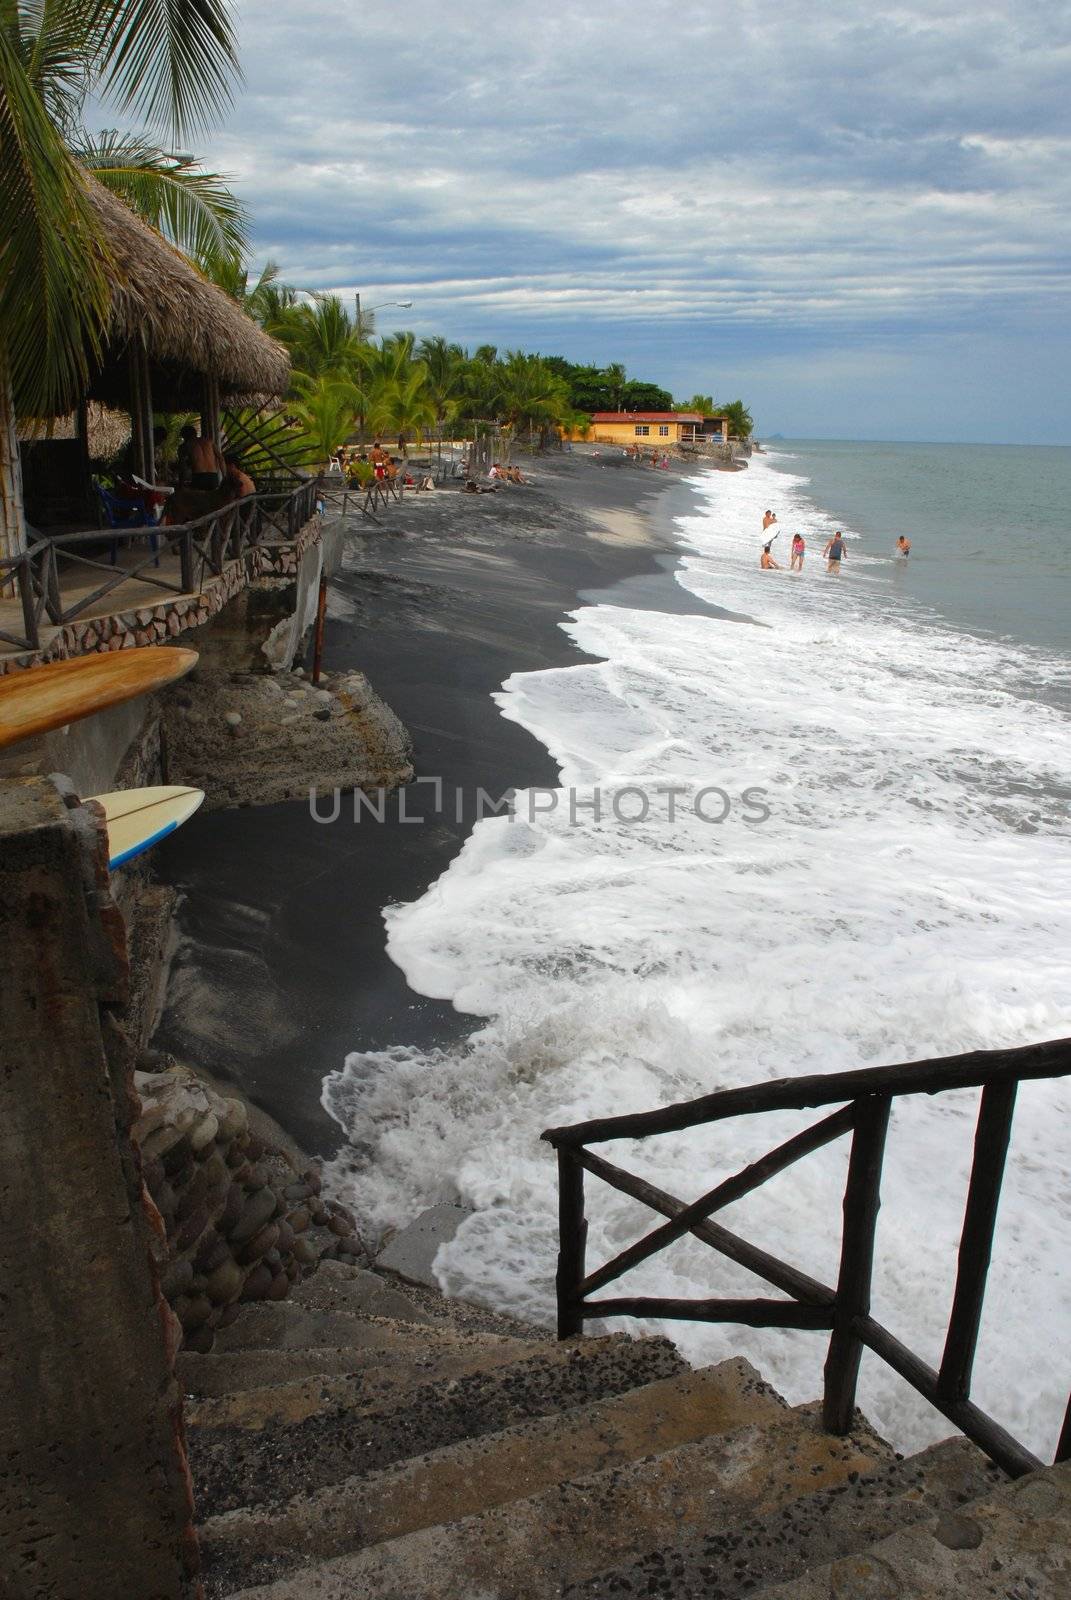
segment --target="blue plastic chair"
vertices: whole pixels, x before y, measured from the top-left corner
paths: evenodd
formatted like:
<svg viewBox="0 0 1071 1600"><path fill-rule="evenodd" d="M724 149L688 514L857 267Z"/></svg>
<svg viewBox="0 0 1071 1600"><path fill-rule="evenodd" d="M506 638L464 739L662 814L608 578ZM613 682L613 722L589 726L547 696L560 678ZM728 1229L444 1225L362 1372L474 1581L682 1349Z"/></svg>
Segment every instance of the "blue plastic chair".
<svg viewBox="0 0 1071 1600"><path fill-rule="evenodd" d="M94 485L98 496L105 525L110 528L146 528L155 565L159 566L157 525L143 504L119 497L98 483ZM111 543L111 564L116 565L118 540Z"/></svg>

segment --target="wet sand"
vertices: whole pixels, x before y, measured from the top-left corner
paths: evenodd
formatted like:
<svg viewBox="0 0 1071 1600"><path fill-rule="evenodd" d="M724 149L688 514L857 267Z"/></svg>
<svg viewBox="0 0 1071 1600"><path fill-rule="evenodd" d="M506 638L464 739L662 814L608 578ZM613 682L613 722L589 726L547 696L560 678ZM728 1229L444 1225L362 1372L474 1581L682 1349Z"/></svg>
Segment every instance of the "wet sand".
<svg viewBox="0 0 1071 1600"><path fill-rule="evenodd" d="M566 665L586 659L559 627L569 610L593 601L679 612L710 610L676 584L672 521L693 503L679 471L665 474L568 455L535 464L533 484L472 497L450 488L390 507L379 528L359 517L351 523L343 569L332 584L324 657L325 671L362 670L412 734L417 778L442 779L444 804L436 811L434 785L425 781L387 798L386 821L353 820L353 797L344 797L338 822L318 824L305 802L221 811L203 817L160 847L158 873L181 890L176 952L156 1044L235 1083L310 1153L333 1154L341 1132L320 1106L321 1080L353 1050L444 1043L471 1030L472 1019L413 992L386 954L381 908L418 898L445 869L471 829L479 787L496 797L512 787L555 784L557 767L533 736L501 716L491 696L511 673ZM331 796L324 795L320 814L331 815Z"/></svg>

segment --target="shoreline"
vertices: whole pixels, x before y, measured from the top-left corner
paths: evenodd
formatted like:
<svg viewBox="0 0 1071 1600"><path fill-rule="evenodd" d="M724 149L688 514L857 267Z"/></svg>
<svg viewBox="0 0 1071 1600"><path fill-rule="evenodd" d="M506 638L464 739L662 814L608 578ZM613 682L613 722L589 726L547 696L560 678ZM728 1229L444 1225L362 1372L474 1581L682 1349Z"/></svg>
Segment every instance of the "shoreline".
<svg viewBox="0 0 1071 1600"><path fill-rule="evenodd" d="M479 788L496 798L512 788L556 785L558 767L535 737L502 715L492 696L512 673L562 667L593 659L573 644L559 625L580 605L604 603L679 613L719 614L680 585L674 576L685 548L673 534L673 519L691 504L692 463L663 476L575 455L536 463L531 484L476 498L448 490L406 501L380 529L357 519L347 528L343 566L332 583L324 656L330 674L360 670L413 737L416 785L387 796L383 822L354 824L352 800L333 824L315 822L305 802L217 811L160 848L158 875L180 891L175 954L154 1045L204 1067L269 1114L310 1156L333 1156L344 1141L342 1131L320 1104L322 1080L353 1051L446 1046L470 1032L476 1018L413 992L386 952L382 907L419 898L462 848L474 821ZM436 810L433 778L442 779L443 804Z"/></svg>

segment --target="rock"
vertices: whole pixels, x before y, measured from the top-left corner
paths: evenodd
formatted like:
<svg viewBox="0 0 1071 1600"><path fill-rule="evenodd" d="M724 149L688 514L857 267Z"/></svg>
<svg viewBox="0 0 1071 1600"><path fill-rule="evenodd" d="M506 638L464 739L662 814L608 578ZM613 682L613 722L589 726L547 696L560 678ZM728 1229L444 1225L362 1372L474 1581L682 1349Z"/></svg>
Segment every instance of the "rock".
<svg viewBox="0 0 1071 1600"><path fill-rule="evenodd" d="M210 1280L212 1275L220 1266L232 1257L227 1241L219 1238L214 1229L208 1228L199 1244L193 1262L195 1269L206 1276L206 1280Z"/></svg>
<svg viewBox="0 0 1071 1600"><path fill-rule="evenodd" d="M200 1327L211 1315L214 1309L210 1300L205 1296L197 1296L189 1297L181 1294L174 1305L175 1312L184 1330L188 1332Z"/></svg>
<svg viewBox="0 0 1071 1600"><path fill-rule="evenodd" d="M246 1196L240 1185L233 1182L227 1192L224 1204L217 1222L217 1228L224 1236L229 1235L233 1228L240 1218L246 1202Z"/></svg>
<svg viewBox="0 0 1071 1600"><path fill-rule="evenodd" d="M206 1292L209 1298L217 1305L229 1305L237 1300L242 1293L246 1280L246 1276L241 1267L233 1260L228 1258L217 1266L207 1279Z"/></svg>
<svg viewBox="0 0 1071 1600"><path fill-rule="evenodd" d="M254 1301L263 1299L267 1296L273 1281L271 1270L261 1263L254 1267L246 1278L240 1297L242 1301Z"/></svg>
<svg viewBox="0 0 1071 1600"><path fill-rule="evenodd" d="M294 1235L303 1234L310 1224L310 1217L308 1209L304 1207L300 1207L288 1215L286 1219Z"/></svg>
<svg viewBox="0 0 1071 1600"><path fill-rule="evenodd" d="M168 1301L173 1304L178 1296L185 1294L192 1284L194 1272L191 1262L187 1260L171 1262L161 1274L160 1282L161 1292Z"/></svg>
<svg viewBox="0 0 1071 1600"><path fill-rule="evenodd" d="M217 1136L219 1129L219 1121L214 1112L210 1111L191 1129L189 1136L191 1147L195 1153L205 1148Z"/></svg>
<svg viewBox="0 0 1071 1600"><path fill-rule="evenodd" d="M279 1301L285 1298L289 1291L290 1281L286 1273L280 1270L272 1280L267 1296L268 1300Z"/></svg>
<svg viewBox="0 0 1071 1600"><path fill-rule="evenodd" d="M230 1237L233 1246L237 1247L249 1240L275 1215L278 1205L274 1192L269 1188L263 1188L255 1193L248 1201L238 1222L231 1231Z"/></svg>
<svg viewBox="0 0 1071 1600"><path fill-rule="evenodd" d="M167 631L169 635L173 637L178 635L181 630L181 623L179 618L173 610L168 613L166 620Z"/></svg>
<svg viewBox="0 0 1071 1600"><path fill-rule="evenodd" d="M183 1348L198 1354L207 1354L211 1352L215 1338L215 1330L206 1322L184 1337Z"/></svg>
<svg viewBox="0 0 1071 1600"><path fill-rule="evenodd" d="M276 1224L270 1223L258 1231L238 1252L238 1260L245 1265L250 1265L275 1248L278 1241L278 1228Z"/></svg>
<svg viewBox="0 0 1071 1600"><path fill-rule="evenodd" d="M233 728L238 727L242 721L242 714L233 710L229 710L224 713L224 720L227 725Z"/></svg>
<svg viewBox="0 0 1071 1600"><path fill-rule="evenodd" d="M175 1251L179 1253L189 1248L200 1236L209 1223L207 1208L203 1204L196 1207L186 1220L177 1229L174 1240Z"/></svg>

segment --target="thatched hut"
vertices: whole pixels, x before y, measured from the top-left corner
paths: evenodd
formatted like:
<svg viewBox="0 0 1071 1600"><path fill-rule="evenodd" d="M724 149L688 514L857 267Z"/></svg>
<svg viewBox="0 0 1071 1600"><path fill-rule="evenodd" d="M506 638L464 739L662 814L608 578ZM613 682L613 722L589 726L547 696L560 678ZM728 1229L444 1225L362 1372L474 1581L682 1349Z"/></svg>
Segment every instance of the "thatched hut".
<svg viewBox="0 0 1071 1600"><path fill-rule="evenodd" d="M87 174L87 186L111 255L112 294L109 324L100 358L93 363L79 413L82 470L79 475L85 484L89 450L87 407L91 400L127 412L131 419L133 470L153 482L153 412L193 411L201 414L202 431L218 438L221 401L284 395L289 381L289 356L284 347L264 333L225 292L205 279L184 255ZM44 473L30 471L36 479L72 478L66 463L58 474L58 452ZM47 453L37 444L28 446L35 454Z"/></svg>

